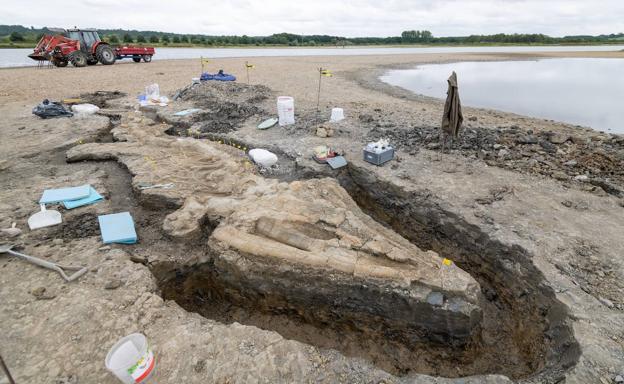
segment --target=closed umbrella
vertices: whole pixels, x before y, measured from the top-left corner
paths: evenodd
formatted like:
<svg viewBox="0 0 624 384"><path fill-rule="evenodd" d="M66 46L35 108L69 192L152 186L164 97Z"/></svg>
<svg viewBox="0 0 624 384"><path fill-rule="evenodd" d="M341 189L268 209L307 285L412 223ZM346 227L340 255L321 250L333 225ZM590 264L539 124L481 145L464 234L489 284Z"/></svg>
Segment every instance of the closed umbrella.
<svg viewBox="0 0 624 384"><path fill-rule="evenodd" d="M448 80L447 79L448 85L447 97L445 102L441 130L442 128L443 140L442 148L443 150L447 139L449 139L452 147L452 140L457 137L463 121L463 115L461 109L461 104L458 89L457 76L454 70Z"/></svg>

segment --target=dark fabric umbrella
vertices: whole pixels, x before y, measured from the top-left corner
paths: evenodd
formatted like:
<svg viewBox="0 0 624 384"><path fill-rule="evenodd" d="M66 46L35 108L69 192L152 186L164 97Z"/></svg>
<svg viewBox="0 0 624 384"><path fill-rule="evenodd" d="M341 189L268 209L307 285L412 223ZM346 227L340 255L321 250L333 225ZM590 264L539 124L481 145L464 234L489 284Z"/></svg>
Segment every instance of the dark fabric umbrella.
<svg viewBox="0 0 624 384"><path fill-rule="evenodd" d="M441 129L444 136L444 142L448 138L450 138L452 144L452 139L457 137L463 121L463 115L461 109L461 104L458 89L457 76L454 70L451 75L447 80L448 84L447 98L445 103Z"/></svg>

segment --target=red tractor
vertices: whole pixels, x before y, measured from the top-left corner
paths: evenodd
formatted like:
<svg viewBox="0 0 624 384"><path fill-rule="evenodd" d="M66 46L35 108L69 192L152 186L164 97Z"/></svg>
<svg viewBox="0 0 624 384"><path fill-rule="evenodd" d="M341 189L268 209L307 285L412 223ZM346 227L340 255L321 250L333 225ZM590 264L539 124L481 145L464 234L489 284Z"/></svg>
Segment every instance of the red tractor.
<svg viewBox="0 0 624 384"><path fill-rule="evenodd" d="M145 62L149 62L155 51L153 47L131 47L113 48L108 43L101 40L96 30L88 29L71 29L67 30L58 30L59 34L53 35L44 35L38 43L33 52L29 57L38 61L49 61L54 65L58 67L65 67L70 63L76 67L84 67L88 65L94 65L99 62L104 65L110 65L114 64L116 60L126 57L132 57L135 62L139 62L142 57Z"/></svg>

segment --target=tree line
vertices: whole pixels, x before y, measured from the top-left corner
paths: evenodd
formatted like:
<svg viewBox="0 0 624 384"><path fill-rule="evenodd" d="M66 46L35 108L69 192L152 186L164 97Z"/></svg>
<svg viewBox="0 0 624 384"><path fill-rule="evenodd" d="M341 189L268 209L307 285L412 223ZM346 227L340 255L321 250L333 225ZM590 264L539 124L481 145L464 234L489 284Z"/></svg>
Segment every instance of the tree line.
<svg viewBox="0 0 624 384"><path fill-rule="evenodd" d="M227 35L218 36L210 35L201 35L177 34L154 31L117 30L103 30L98 30L103 40L107 41L113 44L129 44L134 43L141 44L168 45L235 46L253 45L260 46L270 45L289 46L315 46L378 45L423 44L569 44L624 43L624 33L593 36L580 35L576 36L552 37L542 34L508 34L476 35L452 37L435 37L429 30L415 30L403 31L400 36L382 37L345 37L326 35L302 35L287 33L273 34L269 36ZM36 42L45 34L54 33L46 28L38 29L19 26L0 25L0 36L5 36L3 40L16 43L25 42Z"/></svg>

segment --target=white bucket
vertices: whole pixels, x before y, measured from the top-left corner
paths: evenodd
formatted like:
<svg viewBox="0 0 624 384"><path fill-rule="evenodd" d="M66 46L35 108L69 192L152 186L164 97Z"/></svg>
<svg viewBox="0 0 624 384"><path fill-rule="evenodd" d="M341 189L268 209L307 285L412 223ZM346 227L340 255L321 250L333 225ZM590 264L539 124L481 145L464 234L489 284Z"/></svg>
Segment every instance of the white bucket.
<svg viewBox="0 0 624 384"><path fill-rule="evenodd" d="M280 126L290 125L295 123L294 112L294 101L293 97L285 96L279 96L277 100L277 107L279 123Z"/></svg>
<svg viewBox="0 0 624 384"><path fill-rule="evenodd" d="M105 362L106 368L110 371L122 382L126 384L143 383L151 376L155 366L155 362L153 353L149 347L146 337L142 334L138 333L134 333L121 339L111 348L106 357Z"/></svg>
<svg viewBox="0 0 624 384"><path fill-rule="evenodd" d="M333 108L331 114L330 121L333 122L338 122L344 119L344 110L341 108Z"/></svg>

